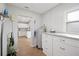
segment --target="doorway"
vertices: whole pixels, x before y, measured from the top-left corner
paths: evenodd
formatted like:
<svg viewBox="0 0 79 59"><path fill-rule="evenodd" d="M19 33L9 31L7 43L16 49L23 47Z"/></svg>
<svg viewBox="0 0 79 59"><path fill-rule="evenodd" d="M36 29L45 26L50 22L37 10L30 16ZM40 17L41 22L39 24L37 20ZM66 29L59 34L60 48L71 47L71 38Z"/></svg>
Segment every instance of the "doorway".
<svg viewBox="0 0 79 59"><path fill-rule="evenodd" d="M42 51L42 49L39 49L35 47L32 47L32 33L30 24L31 20L31 17L23 16L19 16L18 27L18 36L17 49L17 56L45 56L45 55ZM32 24L31 23L31 25L32 25ZM33 28L33 27L32 26L32 28Z"/></svg>

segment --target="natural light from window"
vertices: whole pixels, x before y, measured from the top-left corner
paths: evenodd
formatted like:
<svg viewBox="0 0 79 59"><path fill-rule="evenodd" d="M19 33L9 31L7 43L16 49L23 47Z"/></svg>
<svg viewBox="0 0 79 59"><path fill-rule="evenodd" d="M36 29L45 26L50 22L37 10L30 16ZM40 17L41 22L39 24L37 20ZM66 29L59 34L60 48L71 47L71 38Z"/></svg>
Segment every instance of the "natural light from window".
<svg viewBox="0 0 79 59"><path fill-rule="evenodd" d="M67 14L67 19L68 17L67 22L78 21L79 21L79 10L75 11L74 11Z"/></svg>
<svg viewBox="0 0 79 59"><path fill-rule="evenodd" d="M66 31L69 33L79 34L79 25L78 27L79 23L79 10L74 10L76 11L72 11L68 13L67 14L67 18L66 27Z"/></svg>
<svg viewBox="0 0 79 59"><path fill-rule="evenodd" d="M30 26L28 24L18 23L18 28L28 28Z"/></svg>

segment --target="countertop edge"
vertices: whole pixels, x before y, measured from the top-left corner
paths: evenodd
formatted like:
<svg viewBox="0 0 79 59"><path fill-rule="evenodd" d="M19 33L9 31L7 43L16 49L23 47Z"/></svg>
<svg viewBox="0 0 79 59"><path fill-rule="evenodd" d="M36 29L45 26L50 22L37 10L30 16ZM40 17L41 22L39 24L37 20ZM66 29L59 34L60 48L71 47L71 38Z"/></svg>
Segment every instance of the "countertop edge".
<svg viewBox="0 0 79 59"><path fill-rule="evenodd" d="M79 35L72 34L64 33L53 33L45 32L41 32L43 33L54 36L63 37L73 39L75 39L79 40Z"/></svg>

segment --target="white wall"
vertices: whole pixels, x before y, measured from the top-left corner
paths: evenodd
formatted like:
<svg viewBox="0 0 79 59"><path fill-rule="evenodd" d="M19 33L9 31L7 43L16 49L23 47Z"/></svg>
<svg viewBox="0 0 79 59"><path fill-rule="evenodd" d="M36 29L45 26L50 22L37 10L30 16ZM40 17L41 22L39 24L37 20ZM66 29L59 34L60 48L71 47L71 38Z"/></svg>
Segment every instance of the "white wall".
<svg viewBox="0 0 79 59"><path fill-rule="evenodd" d="M69 3L71 4L66 3L68 4L61 4L54 8L48 11L47 13L43 14L43 24L47 24L46 25L48 29L53 28L58 32L65 32L66 30L66 25L65 27L66 23L65 25L66 17L66 13L70 11L75 9L79 9L79 4L75 3L76 4L71 3L73 4Z"/></svg>
<svg viewBox="0 0 79 59"><path fill-rule="evenodd" d="M34 37L34 30L38 28L40 26L40 22L41 16L39 14L29 11L27 11L27 10L16 7L12 6L8 6L9 14L10 15L15 15L16 17L19 16L19 15L32 17L30 25L31 27L32 38L33 40L32 39L33 45L35 45L34 40L35 42ZM36 22L36 24L34 24L34 19Z"/></svg>

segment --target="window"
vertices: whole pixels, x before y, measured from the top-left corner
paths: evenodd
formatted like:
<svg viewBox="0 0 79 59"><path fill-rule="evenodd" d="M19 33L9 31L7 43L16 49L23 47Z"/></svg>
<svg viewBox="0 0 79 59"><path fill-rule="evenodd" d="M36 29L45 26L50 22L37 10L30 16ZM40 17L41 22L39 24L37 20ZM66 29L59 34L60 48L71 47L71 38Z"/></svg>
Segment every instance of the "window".
<svg viewBox="0 0 79 59"><path fill-rule="evenodd" d="M79 33L79 10L77 10L67 13L67 20L66 24L67 32L70 33L75 33L75 34Z"/></svg>
<svg viewBox="0 0 79 59"><path fill-rule="evenodd" d="M67 16L68 20L66 21L70 22L75 21L79 21L79 10L75 11L74 11L67 14L68 18Z"/></svg>

